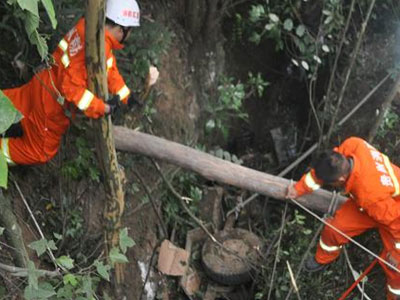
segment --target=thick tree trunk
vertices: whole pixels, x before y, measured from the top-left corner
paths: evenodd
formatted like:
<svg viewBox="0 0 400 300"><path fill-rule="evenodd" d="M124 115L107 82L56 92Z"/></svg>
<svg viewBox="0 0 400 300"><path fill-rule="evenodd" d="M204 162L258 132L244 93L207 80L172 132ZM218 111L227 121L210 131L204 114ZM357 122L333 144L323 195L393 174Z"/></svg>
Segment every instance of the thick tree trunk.
<svg viewBox="0 0 400 300"><path fill-rule="evenodd" d="M120 224L120 220L124 209L124 193L123 186L115 149L112 128L111 118L107 117L95 122L94 129L96 136L96 143L97 153L104 179L104 185L106 193L105 217L107 222L106 227L106 239L109 249L118 245ZM105 66L105 0L87 0L86 23L86 64L88 76L88 88L99 97L103 99L108 99L108 93ZM116 269L116 275L117 283L121 282L122 274L122 268L117 266Z"/></svg>
<svg viewBox="0 0 400 300"><path fill-rule="evenodd" d="M118 150L132 152L155 158L161 160L177 165L183 168L197 173L211 180L245 189L277 199L284 200L289 180L254 170L220 159L208 154L177 143L143 133L142 133L118 126L114 126L115 145ZM301 204L324 213L328 211L332 197L332 193L324 190L319 190L311 194L306 195L298 199ZM344 197L338 196L338 205L346 200Z"/></svg>

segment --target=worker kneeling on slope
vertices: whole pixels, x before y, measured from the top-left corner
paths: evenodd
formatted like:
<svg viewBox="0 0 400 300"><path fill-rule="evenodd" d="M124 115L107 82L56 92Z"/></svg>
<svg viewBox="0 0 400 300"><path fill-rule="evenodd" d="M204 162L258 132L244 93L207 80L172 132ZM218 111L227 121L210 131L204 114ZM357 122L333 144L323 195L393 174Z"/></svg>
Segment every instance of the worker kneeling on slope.
<svg viewBox="0 0 400 300"><path fill-rule="evenodd" d="M9 164L31 164L44 163L51 159L57 153L62 136L68 128L70 121L67 116L67 111L75 106L89 118L98 118L111 113L122 103L131 106L135 100L134 95L126 85L118 70L113 50L121 49L132 28L140 25L140 12L136 0L108 0L106 10L105 43L105 54L108 89L111 96L108 100L98 98L87 87L87 72L85 62L85 18L80 19L59 43L53 54L54 62L50 67L38 73L26 84L20 87L3 90L4 94L8 97L23 116L20 124L12 126L0 140L0 147ZM154 84L158 77L158 71L155 67L151 67L149 84Z"/></svg>
<svg viewBox="0 0 400 300"><path fill-rule="evenodd" d="M387 157L365 141L355 136L347 139L338 147L333 150L322 153L316 161L311 171L303 175L300 181L288 188L287 197L293 199L316 190L323 184L344 188L349 197L345 203L337 210L333 217L327 222L351 238L358 235L369 229L378 228L383 244L383 250L380 257L399 270L400 264L400 168L390 162ZM339 256L342 246L348 242L347 238L326 225L320 238L315 257L310 257L306 263L306 269L313 271L319 270ZM379 261L385 273L387 281L387 300L400 299L400 273L383 262Z"/></svg>

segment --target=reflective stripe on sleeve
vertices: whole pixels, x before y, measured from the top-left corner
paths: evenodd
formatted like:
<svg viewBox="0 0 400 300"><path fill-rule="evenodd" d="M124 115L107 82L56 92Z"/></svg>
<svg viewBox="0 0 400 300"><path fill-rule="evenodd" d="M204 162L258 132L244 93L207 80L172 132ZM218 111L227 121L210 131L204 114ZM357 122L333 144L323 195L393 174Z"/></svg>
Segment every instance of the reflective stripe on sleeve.
<svg viewBox="0 0 400 300"><path fill-rule="evenodd" d="M389 159L386 155L383 155L384 163L386 167L393 182L395 190L394 194L391 196L395 197L399 195L400 195L400 187L399 182L395 174Z"/></svg>
<svg viewBox="0 0 400 300"><path fill-rule="evenodd" d="M329 246L324 243L320 237L319 243L322 249L328 252L332 252L340 250L341 246Z"/></svg>
<svg viewBox="0 0 400 300"><path fill-rule="evenodd" d="M396 249L400 249L400 242L396 242L395 245L395 247Z"/></svg>
<svg viewBox="0 0 400 300"><path fill-rule="evenodd" d="M5 157L8 164L12 165L16 164L11 160L11 157L9 151L9 145L8 147L9 140L8 138L4 138L2 139L1 148L2 152Z"/></svg>
<svg viewBox="0 0 400 300"><path fill-rule="evenodd" d="M65 68L69 67L70 61L67 51L68 49L68 43L64 40L66 39L62 39L59 43L58 46L64 53L61 58L61 61Z"/></svg>
<svg viewBox="0 0 400 300"><path fill-rule="evenodd" d="M59 45L58 45L61 49L62 51L66 52L68 48L68 43L64 40L66 39L62 39L59 43Z"/></svg>
<svg viewBox="0 0 400 300"><path fill-rule="evenodd" d="M77 105L80 110L85 111L90 105L94 97L94 94L90 92L90 91L86 89L83 95Z"/></svg>
<svg viewBox="0 0 400 300"><path fill-rule="evenodd" d="M120 97L121 100L127 97L130 93L130 90L129 89L125 84L124 87L121 88L117 93Z"/></svg>
<svg viewBox="0 0 400 300"><path fill-rule="evenodd" d="M65 52L63 56L62 54L61 61L65 68L67 68L68 67L70 63L69 57Z"/></svg>
<svg viewBox="0 0 400 300"><path fill-rule="evenodd" d="M308 172L305 178L305 183L307 186L308 187L314 191L320 188L320 186L319 184L315 182L314 178L312 176L311 172Z"/></svg>
<svg viewBox="0 0 400 300"><path fill-rule="evenodd" d="M107 61L106 63L107 67L107 71L112 67L113 63L113 57L110 57Z"/></svg>
<svg viewBox="0 0 400 300"><path fill-rule="evenodd" d="M392 288L388 283L387 287L388 285L388 289L392 294L396 295L400 295L400 289L396 289Z"/></svg>

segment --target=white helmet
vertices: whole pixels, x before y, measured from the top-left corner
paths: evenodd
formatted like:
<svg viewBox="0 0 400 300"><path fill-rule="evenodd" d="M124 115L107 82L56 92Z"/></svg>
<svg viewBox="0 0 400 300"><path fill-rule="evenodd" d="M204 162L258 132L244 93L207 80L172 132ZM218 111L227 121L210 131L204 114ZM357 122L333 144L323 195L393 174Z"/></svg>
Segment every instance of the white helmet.
<svg viewBox="0 0 400 300"><path fill-rule="evenodd" d="M125 27L135 27L140 26L140 10L138 5L135 0L108 0L106 8L106 17L114 22L119 25Z"/></svg>

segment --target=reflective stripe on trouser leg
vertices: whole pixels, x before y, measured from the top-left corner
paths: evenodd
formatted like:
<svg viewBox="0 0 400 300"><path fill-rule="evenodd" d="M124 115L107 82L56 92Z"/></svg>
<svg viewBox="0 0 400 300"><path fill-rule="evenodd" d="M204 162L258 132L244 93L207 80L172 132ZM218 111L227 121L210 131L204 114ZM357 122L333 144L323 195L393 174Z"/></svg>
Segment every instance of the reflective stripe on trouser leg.
<svg viewBox="0 0 400 300"><path fill-rule="evenodd" d="M400 296L400 289L397 289L393 288L388 284L387 286L390 293L391 293L397 296Z"/></svg>
<svg viewBox="0 0 400 300"><path fill-rule="evenodd" d="M5 157L8 164L12 165L16 164L12 161L10 154L9 149L9 144L8 146L9 140L8 138L2 138L1 141L1 151L4 156Z"/></svg>
<svg viewBox="0 0 400 300"><path fill-rule="evenodd" d="M322 238L320 238L319 243L321 247L324 251L330 252L334 252L340 250L341 248L341 246L329 246L325 244L322 240Z"/></svg>

